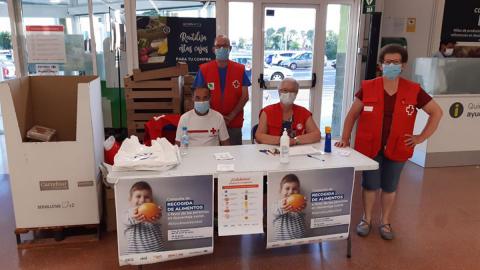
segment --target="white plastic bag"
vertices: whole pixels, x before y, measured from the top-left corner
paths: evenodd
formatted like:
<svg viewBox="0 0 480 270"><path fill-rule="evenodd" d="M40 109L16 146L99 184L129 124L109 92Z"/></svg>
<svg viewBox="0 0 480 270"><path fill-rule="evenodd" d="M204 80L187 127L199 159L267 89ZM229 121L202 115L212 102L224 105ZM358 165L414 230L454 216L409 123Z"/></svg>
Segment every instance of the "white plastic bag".
<svg viewBox="0 0 480 270"><path fill-rule="evenodd" d="M180 163L180 155L178 147L170 144L165 138L158 138L152 142L152 146L147 146L140 144L138 138L133 135L125 140L124 140L116 156L114 161L113 171L140 170L150 170L161 171L170 169Z"/></svg>

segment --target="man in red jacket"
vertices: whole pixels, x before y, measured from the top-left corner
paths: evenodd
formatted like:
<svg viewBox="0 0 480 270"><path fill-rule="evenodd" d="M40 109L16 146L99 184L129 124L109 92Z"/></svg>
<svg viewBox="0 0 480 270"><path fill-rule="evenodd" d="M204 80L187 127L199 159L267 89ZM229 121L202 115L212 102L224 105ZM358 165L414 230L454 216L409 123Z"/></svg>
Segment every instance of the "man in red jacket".
<svg viewBox="0 0 480 270"><path fill-rule="evenodd" d="M251 83L246 74L244 65L228 60L231 49L229 38L223 35L220 35L216 37L213 49L216 59L201 65L194 82L193 87L199 87L205 84L211 92L211 108L221 113L225 120L230 138L231 145L238 145L242 144L243 109L249 98L248 93L248 87Z"/></svg>

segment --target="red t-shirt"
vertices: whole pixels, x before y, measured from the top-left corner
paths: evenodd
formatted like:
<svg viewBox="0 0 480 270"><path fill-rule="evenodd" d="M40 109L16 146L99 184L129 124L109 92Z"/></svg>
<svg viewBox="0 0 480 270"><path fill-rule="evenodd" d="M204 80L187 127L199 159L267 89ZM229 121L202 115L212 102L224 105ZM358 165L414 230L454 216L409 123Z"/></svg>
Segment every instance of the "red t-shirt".
<svg viewBox="0 0 480 270"><path fill-rule="evenodd" d="M388 137L390 133L391 128L392 118L394 110L396 98L396 93L391 96L384 90L384 112L382 132L382 146L386 145ZM418 92L416 108L420 109L433 99L432 97L422 89ZM362 89L360 89L355 95L358 99L362 101L363 95Z"/></svg>

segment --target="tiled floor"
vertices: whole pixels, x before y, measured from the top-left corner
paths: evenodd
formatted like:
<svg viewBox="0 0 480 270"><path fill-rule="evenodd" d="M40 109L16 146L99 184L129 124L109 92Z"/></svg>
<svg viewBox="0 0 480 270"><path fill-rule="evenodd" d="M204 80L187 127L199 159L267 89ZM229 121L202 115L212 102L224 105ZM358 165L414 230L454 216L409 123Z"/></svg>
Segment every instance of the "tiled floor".
<svg viewBox="0 0 480 270"><path fill-rule="evenodd" d="M480 269L480 167L463 167L432 169L424 169L408 162L402 176L392 224L399 237L391 242L381 240L377 230L365 239L353 234L353 251L351 260L345 257L346 247L345 241L324 243L322 247L318 245L310 245L270 250L265 250L265 241L262 235L238 237L224 237L215 239L215 254L147 266L143 269L226 269L230 270L239 269L384 269L437 269L441 270ZM91 244L84 244L73 247L57 247L17 250L13 232L15 227L8 177L4 174L0 179L0 269L90 269L118 269L115 233L104 234L101 241ZM357 180L353 206L353 223L357 222L361 214L359 182ZM121 269L135 269L135 267L124 267Z"/></svg>

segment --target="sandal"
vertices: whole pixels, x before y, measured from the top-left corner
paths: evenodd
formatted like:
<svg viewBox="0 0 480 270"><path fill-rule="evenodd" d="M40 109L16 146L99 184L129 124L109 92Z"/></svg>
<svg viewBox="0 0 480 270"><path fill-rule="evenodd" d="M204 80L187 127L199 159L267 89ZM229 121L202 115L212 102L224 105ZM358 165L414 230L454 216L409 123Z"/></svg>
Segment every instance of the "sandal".
<svg viewBox="0 0 480 270"><path fill-rule="evenodd" d="M370 232L371 228L371 224L364 219L362 218L359 224L357 225L356 230L358 235L364 237L368 236L368 235Z"/></svg>
<svg viewBox="0 0 480 270"><path fill-rule="evenodd" d="M379 228L380 236L381 234L382 239L387 240L393 240L395 236L391 226L391 224L382 224Z"/></svg>

